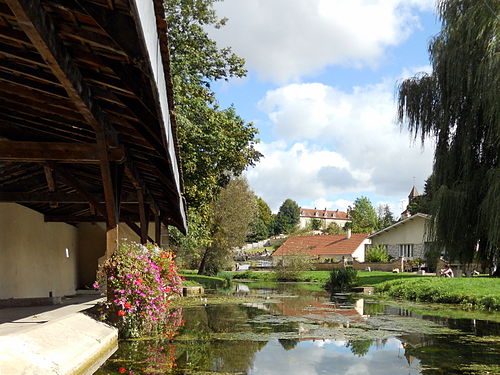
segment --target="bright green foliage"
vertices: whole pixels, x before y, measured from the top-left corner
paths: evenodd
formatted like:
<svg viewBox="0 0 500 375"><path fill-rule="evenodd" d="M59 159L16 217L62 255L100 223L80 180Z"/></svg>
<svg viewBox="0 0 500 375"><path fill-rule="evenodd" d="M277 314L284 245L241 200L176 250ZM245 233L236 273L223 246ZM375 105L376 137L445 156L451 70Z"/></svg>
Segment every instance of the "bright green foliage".
<svg viewBox="0 0 500 375"><path fill-rule="evenodd" d="M250 224L256 214L257 207L254 194L249 189L246 180L242 179L233 179L229 183L219 194L213 206L213 220L211 228L211 233L212 241L205 251L199 267L199 274L215 275L222 269L228 266L230 262L230 252L231 248L243 245L248 234Z"/></svg>
<svg viewBox="0 0 500 375"><path fill-rule="evenodd" d="M206 219L194 208L189 208L187 214L189 229L187 235L183 235L176 227L169 227L169 232L171 245L177 256L177 262L181 267L191 269L198 268L205 250L212 242L210 228Z"/></svg>
<svg viewBox="0 0 500 375"><path fill-rule="evenodd" d="M332 222L323 230L323 234L331 235L335 235L342 234L345 232L344 228L343 228L336 223L334 222Z"/></svg>
<svg viewBox="0 0 500 375"><path fill-rule="evenodd" d="M498 19L500 8L500 1L454 0L439 0L438 13L442 23L442 30L430 41L429 51L433 70L431 74L422 74L403 81L399 88L398 117L401 124L407 126L410 131L424 142L428 136L436 138L436 146L433 173L433 197L429 211L432 215L434 233L437 245L446 249L449 257L463 261L470 261L474 258L476 246L479 242L479 258L486 263L500 259L500 173L499 162L500 140L500 127L498 98L500 57L499 48L500 23Z"/></svg>
<svg viewBox="0 0 500 375"><path fill-rule="evenodd" d="M380 245L375 245L377 246L370 247L366 252L365 257L365 261L368 262L388 262L390 261L390 257L384 247Z"/></svg>
<svg viewBox="0 0 500 375"><path fill-rule="evenodd" d="M308 224L309 228L313 230L320 230L322 226L322 221L319 219L315 218L311 220L310 220Z"/></svg>
<svg viewBox="0 0 500 375"><path fill-rule="evenodd" d="M377 228L377 216L375 210L372 205L370 200L366 197L363 196L356 199L354 203L354 207L350 209L349 213L352 220L352 229L353 233L369 233L373 231Z"/></svg>
<svg viewBox="0 0 500 375"><path fill-rule="evenodd" d="M289 255L283 258L283 263L277 266L275 270L276 280L283 281L294 281L298 279L300 272L306 271L311 269L311 261L309 256L298 253L295 255Z"/></svg>
<svg viewBox="0 0 500 375"><path fill-rule="evenodd" d="M288 233L292 232L295 226L299 223L300 217L300 208L296 202L291 199L287 199L280 207L277 215L275 221L275 225L274 229L276 234Z"/></svg>
<svg viewBox="0 0 500 375"><path fill-rule="evenodd" d="M384 205L379 205L377 209L377 225L376 230L381 230L395 223L395 220L393 215L388 205L386 204Z"/></svg>
<svg viewBox="0 0 500 375"><path fill-rule="evenodd" d="M167 13L168 32L174 93L175 111L178 128L178 134L185 186L185 194L189 206L196 208L204 207L205 215L207 205L211 204L220 189L227 184L232 176L239 176L246 167L257 162L261 154L255 150L257 129L251 124L245 123L236 113L234 108L219 109L214 93L210 88L210 82L235 77L243 77L246 73L243 60L231 52L230 48L219 49L214 41L209 38L203 27L210 25L218 28L224 25L225 19L219 20L213 8L214 0L170 0L165 2Z"/></svg>
<svg viewBox="0 0 500 375"><path fill-rule="evenodd" d="M331 291L346 291L356 284L358 278L356 270L349 266L345 268L335 269L330 272L330 278L326 285L326 288Z"/></svg>
<svg viewBox="0 0 500 375"><path fill-rule="evenodd" d="M265 239L269 237L271 233L273 223L273 219L271 210L266 202L261 198L256 196L257 208L257 214L250 226L250 231L246 241L251 242L259 241Z"/></svg>

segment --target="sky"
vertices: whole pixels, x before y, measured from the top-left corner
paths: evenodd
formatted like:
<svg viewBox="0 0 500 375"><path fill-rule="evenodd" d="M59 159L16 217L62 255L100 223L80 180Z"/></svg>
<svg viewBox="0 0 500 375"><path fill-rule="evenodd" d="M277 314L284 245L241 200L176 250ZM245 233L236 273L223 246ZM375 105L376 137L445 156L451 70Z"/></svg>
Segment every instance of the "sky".
<svg viewBox="0 0 500 375"><path fill-rule="evenodd" d="M423 191L424 180L431 174L434 148L432 139L422 144L396 123L396 101L397 83L418 73L431 71L427 48L429 41L440 29L433 0L226 0L215 4L218 15L229 19L225 27L209 30L209 35L222 47L230 46L237 54L246 59L247 77L226 82L217 82L212 86L222 107L234 105L238 114L258 128L260 142L256 147L264 156L256 166L247 170L245 174L252 190L266 201L275 213L287 198L295 200L301 207L345 210L360 196L367 196L374 206L388 203L396 217L405 209L409 193L414 183L419 193Z"/></svg>

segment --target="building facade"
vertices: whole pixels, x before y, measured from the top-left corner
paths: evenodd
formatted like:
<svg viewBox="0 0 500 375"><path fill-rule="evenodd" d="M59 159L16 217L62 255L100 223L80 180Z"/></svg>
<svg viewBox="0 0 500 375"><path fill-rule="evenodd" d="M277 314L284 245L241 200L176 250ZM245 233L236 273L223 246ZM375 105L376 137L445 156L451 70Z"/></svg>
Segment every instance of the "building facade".
<svg viewBox="0 0 500 375"><path fill-rule="evenodd" d="M402 220L384 229L369 236L373 246L378 245L385 247L389 255L395 258L399 258L403 257L408 259L425 258L426 251L430 242L428 236L427 225L430 221L430 216L425 214L418 213Z"/></svg>
<svg viewBox="0 0 500 375"><path fill-rule="evenodd" d="M316 219L321 221L321 229L327 228L331 223L335 223L343 228L347 222L350 222L350 220L347 212L336 210L327 210L326 208L323 210L303 208L300 208L300 223L299 221L300 228L304 228L308 226L312 221Z"/></svg>

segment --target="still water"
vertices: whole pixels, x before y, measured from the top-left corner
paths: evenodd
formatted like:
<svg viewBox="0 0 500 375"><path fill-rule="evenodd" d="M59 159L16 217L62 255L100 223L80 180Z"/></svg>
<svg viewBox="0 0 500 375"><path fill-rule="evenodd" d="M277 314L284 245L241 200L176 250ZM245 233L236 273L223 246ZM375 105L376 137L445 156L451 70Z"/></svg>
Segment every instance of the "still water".
<svg viewBox="0 0 500 375"><path fill-rule="evenodd" d="M178 328L174 336L121 342L118 350L96 374L211 374L272 375L276 374L297 375L336 374L342 375L371 374L375 375L412 374L500 374L500 326L498 313L481 315L481 319L452 319L441 313L429 313L425 305L415 305L411 308L343 295L330 295L308 284L235 284L231 290L219 291L206 297L193 299L191 305L172 312L171 324Z"/></svg>

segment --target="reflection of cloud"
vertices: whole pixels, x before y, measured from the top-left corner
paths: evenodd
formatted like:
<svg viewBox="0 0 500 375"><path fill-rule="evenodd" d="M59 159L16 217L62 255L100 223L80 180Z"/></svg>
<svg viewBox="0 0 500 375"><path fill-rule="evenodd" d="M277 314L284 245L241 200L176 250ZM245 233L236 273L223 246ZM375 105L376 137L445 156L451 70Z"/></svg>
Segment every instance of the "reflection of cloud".
<svg viewBox="0 0 500 375"><path fill-rule="evenodd" d="M336 375L377 375L398 374L402 373L412 375L421 374L416 366L410 367L404 356L399 355L400 341L394 338L387 339L387 344L381 348L371 345L368 354L362 357L358 357L352 354L349 349L345 347L346 341L330 339L322 341L300 341L293 350L285 351L277 340L272 340L256 354L253 366L247 374L251 375L263 374L272 375L280 375L284 374L291 375L311 375L330 374L334 368Z"/></svg>

